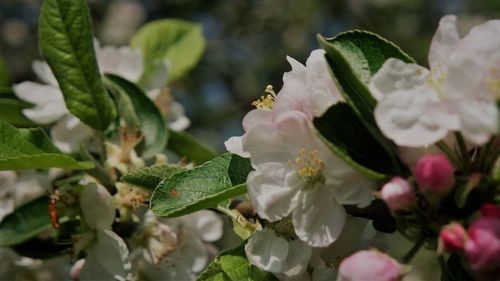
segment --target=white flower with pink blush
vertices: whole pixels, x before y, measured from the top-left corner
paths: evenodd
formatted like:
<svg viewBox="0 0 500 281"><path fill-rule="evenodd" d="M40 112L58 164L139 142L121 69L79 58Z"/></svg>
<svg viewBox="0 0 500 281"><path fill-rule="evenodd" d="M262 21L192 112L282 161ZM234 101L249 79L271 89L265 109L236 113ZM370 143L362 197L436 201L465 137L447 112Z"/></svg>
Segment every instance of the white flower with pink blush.
<svg viewBox="0 0 500 281"><path fill-rule="evenodd" d="M243 157L250 157L248 151L244 151L242 145L243 140L251 129L259 124L272 123L282 114L292 111L302 112L310 120L320 115L333 104L343 99L329 73L328 67L323 50L313 50L306 62L305 66L291 57L286 57L292 67L291 71L284 74L283 79L283 86L277 95L271 86L266 87L266 95L252 103L256 108L247 113L243 120L243 128L245 132L244 136L233 137L225 142L227 150Z"/></svg>
<svg viewBox="0 0 500 281"><path fill-rule="evenodd" d="M346 215L343 204L368 204L372 197L372 182L367 179L338 158L321 142L312 129L310 120L301 112L291 111L282 115L273 123L267 123L256 126L249 131L243 141L243 148L250 153L252 166L256 169L249 174L247 182L249 196L259 216L272 222L280 220L291 215L295 232L299 239L314 247L326 247L336 240L344 226Z"/></svg>
<svg viewBox="0 0 500 281"><path fill-rule="evenodd" d="M455 16L446 16L441 19L439 27L434 36L429 53L430 71L418 65L404 62L393 58L388 59L372 79L370 86L371 94L379 101L375 111L375 118L379 127L385 135L401 146L419 147L432 145L442 139L451 131L461 132L467 140L476 145L484 144L490 137L498 131L498 110L496 104L500 91L500 41L494 34L500 33L500 21L495 20L476 26L463 39L458 36Z"/></svg>

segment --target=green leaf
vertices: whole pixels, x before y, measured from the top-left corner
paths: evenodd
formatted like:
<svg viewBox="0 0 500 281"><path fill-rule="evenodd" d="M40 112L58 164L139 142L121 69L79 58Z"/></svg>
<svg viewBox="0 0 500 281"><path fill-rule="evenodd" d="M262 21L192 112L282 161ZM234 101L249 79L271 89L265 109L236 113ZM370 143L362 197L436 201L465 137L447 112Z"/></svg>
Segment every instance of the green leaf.
<svg viewBox="0 0 500 281"><path fill-rule="evenodd" d="M44 0L41 10L39 36L42 55L50 66L59 84L69 111L84 123L95 129L104 131L115 117L116 113L113 102L103 86L95 56L91 22L86 0Z"/></svg>
<svg viewBox="0 0 500 281"><path fill-rule="evenodd" d="M138 148L142 151L141 155L145 158L151 157L158 153L163 151L167 143L168 137L168 131L164 120L159 110L155 105L138 86L116 75L107 74L105 77L114 94L117 101L120 114L123 117L130 127L135 127L139 126L144 137L143 144Z"/></svg>
<svg viewBox="0 0 500 281"><path fill-rule="evenodd" d="M9 72L5 63L2 57L0 57L0 87L7 87L11 85L11 78Z"/></svg>
<svg viewBox="0 0 500 281"><path fill-rule="evenodd" d="M238 281L242 280L251 281L273 281L278 279L270 273L264 272L249 263L244 250L244 243L237 248L222 252L197 279L197 281L224 281L228 280L233 281Z"/></svg>
<svg viewBox="0 0 500 281"><path fill-rule="evenodd" d="M325 56L330 67L332 75L336 81L343 96L347 102L361 118L361 120L372 135L385 150L390 157L394 167L400 167L400 174L405 172L400 166L395 146L392 142L385 138L378 128L374 119L373 112L376 105L376 100L372 97L367 85L370 81L372 76L376 73L387 59L391 58L397 58L409 63L414 63L413 59L402 51L399 47L375 34L365 31L354 30L342 33L331 39L327 39L319 35L318 39L321 46L326 52Z"/></svg>
<svg viewBox="0 0 500 281"><path fill-rule="evenodd" d="M43 169L55 167L70 169L91 169L94 165L90 162L77 162L74 158L59 151L50 141L41 129L18 129L7 123L0 121L0 170L38 169Z"/></svg>
<svg viewBox="0 0 500 281"><path fill-rule="evenodd" d="M144 53L145 74L158 67L158 65L166 60L169 64L168 77L168 81L175 81L183 76L196 65L203 53L205 48L205 41L202 32L202 27L198 24L186 21L173 19L162 20L154 21L143 26L134 36L131 41L131 47L140 47Z"/></svg>
<svg viewBox="0 0 500 281"><path fill-rule="evenodd" d="M42 232L51 228L51 220L48 211L48 197L44 196L18 208L11 214L4 218L4 219L0 224L0 246L10 246L18 244L28 240Z"/></svg>
<svg viewBox="0 0 500 281"><path fill-rule="evenodd" d="M32 126L37 125L26 117L24 115L22 112L23 109L31 107L28 103L27 103L14 98L0 98L0 121L4 121L17 126Z"/></svg>
<svg viewBox="0 0 500 281"><path fill-rule="evenodd" d="M383 179L387 177L386 175L395 174L396 170L392 165L392 160L385 150L371 134L350 106L345 103L337 103L329 108L322 116L314 119L313 123L323 141L336 155L361 173L368 177L375 179Z"/></svg>
<svg viewBox="0 0 500 281"><path fill-rule="evenodd" d="M184 157L191 161L195 162L197 164L201 164L214 158L218 155L213 149L202 143L196 139L191 135L185 132L177 132L170 129L170 137L168 143L167 148L174 152L181 157Z"/></svg>
<svg viewBox="0 0 500 281"><path fill-rule="evenodd" d="M191 170L182 171L161 182L155 190L152 196L150 204L150 209L159 216L174 217L191 213L206 208L211 207L222 201L235 196L240 195L246 192L246 186L245 184L248 173L252 170L249 159L227 153Z"/></svg>
<svg viewBox="0 0 500 281"><path fill-rule="evenodd" d="M175 174L182 171L187 170L181 166L159 165L154 165L152 166L134 170L124 175L120 179L120 181L131 184L151 190L153 190L159 185L162 180L169 178Z"/></svg>

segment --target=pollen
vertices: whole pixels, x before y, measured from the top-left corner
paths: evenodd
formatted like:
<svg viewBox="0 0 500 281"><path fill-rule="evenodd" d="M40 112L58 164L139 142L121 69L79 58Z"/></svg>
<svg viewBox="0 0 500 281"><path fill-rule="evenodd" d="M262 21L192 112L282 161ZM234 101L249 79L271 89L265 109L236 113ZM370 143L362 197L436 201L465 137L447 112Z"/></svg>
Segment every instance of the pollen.
<svg viewBox="0 0 500 281"><path fill-rule="evenodd" d="M312 180L316 179L320 176L324 163L320 158L318 150L313 150L308 152L304 147L298 151L297 157L293 160L288 160L288 165L295 168L299 177L308 179Z"/></svg>
<svg viewBox="0 0 500 281"><path fill-rule="evenodd" d="M272 110L273 106L274 103L277 96L273 89L272 85L267 85L265 90L264 90L267 94L252 102L252 105L256 107L257 108L263 109Z"/></svg>

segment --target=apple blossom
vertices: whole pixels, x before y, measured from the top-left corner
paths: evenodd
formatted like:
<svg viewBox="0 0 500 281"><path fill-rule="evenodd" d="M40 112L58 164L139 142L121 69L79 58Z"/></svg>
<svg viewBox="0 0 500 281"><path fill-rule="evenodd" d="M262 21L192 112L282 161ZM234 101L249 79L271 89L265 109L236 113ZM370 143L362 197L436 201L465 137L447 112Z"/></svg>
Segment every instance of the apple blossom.
<svg viewBox="0 0 500 281"><path fill-rule="evenodd" d="M396 261L390 257L376 250L363 250L365 251L360 251L343 260L339 268L339 275L336 281L364 281L368 280L377 281L395 281L400 280L401 270L401 265Z"/></svg>
<svg viewBox="0 0 500 281"><path fill-rule="evenodd" d="M381 192L381 196L384 201L392 211L396 211L406 209L410 207L415 201L415 196L412 188L409 183L405 180L399 177L393 177L391 181L385 184L382 188Z"/></svg>

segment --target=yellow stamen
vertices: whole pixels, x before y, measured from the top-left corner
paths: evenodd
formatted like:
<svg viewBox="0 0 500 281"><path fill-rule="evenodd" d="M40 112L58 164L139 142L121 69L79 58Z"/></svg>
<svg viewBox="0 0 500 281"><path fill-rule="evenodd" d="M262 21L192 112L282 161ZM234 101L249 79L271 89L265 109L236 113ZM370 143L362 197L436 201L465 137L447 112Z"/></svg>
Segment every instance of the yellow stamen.
<svg viewBox="0 0 500 281"><path fill-rule="evenodd" d="M272 85L267 85L265 91L266 94L267 92L267 95L262 96L258 99L253 102L251 104L257 108L263 109L272 110L274 102L277 96L273 89Z"/></svg>
<svg viewBox="0 0 500 281"><path fill-rule="evenodd" d="M288 160L288 165L295 168L299 177L306 178L310 180L314 180L318 178L324 165L323 161L319 157L319 153L317 150L313 150L307 153L306 149L303 148L298 151L297 156L294 160Z"/></svg>
<svg viewBox="0 0 500 281"><path fill-rule="evenodd" d="M496 99L500 99L500 74L497 68L494 67L490 69L491 76L485 78L485 82L490 92Z"/></svg>

